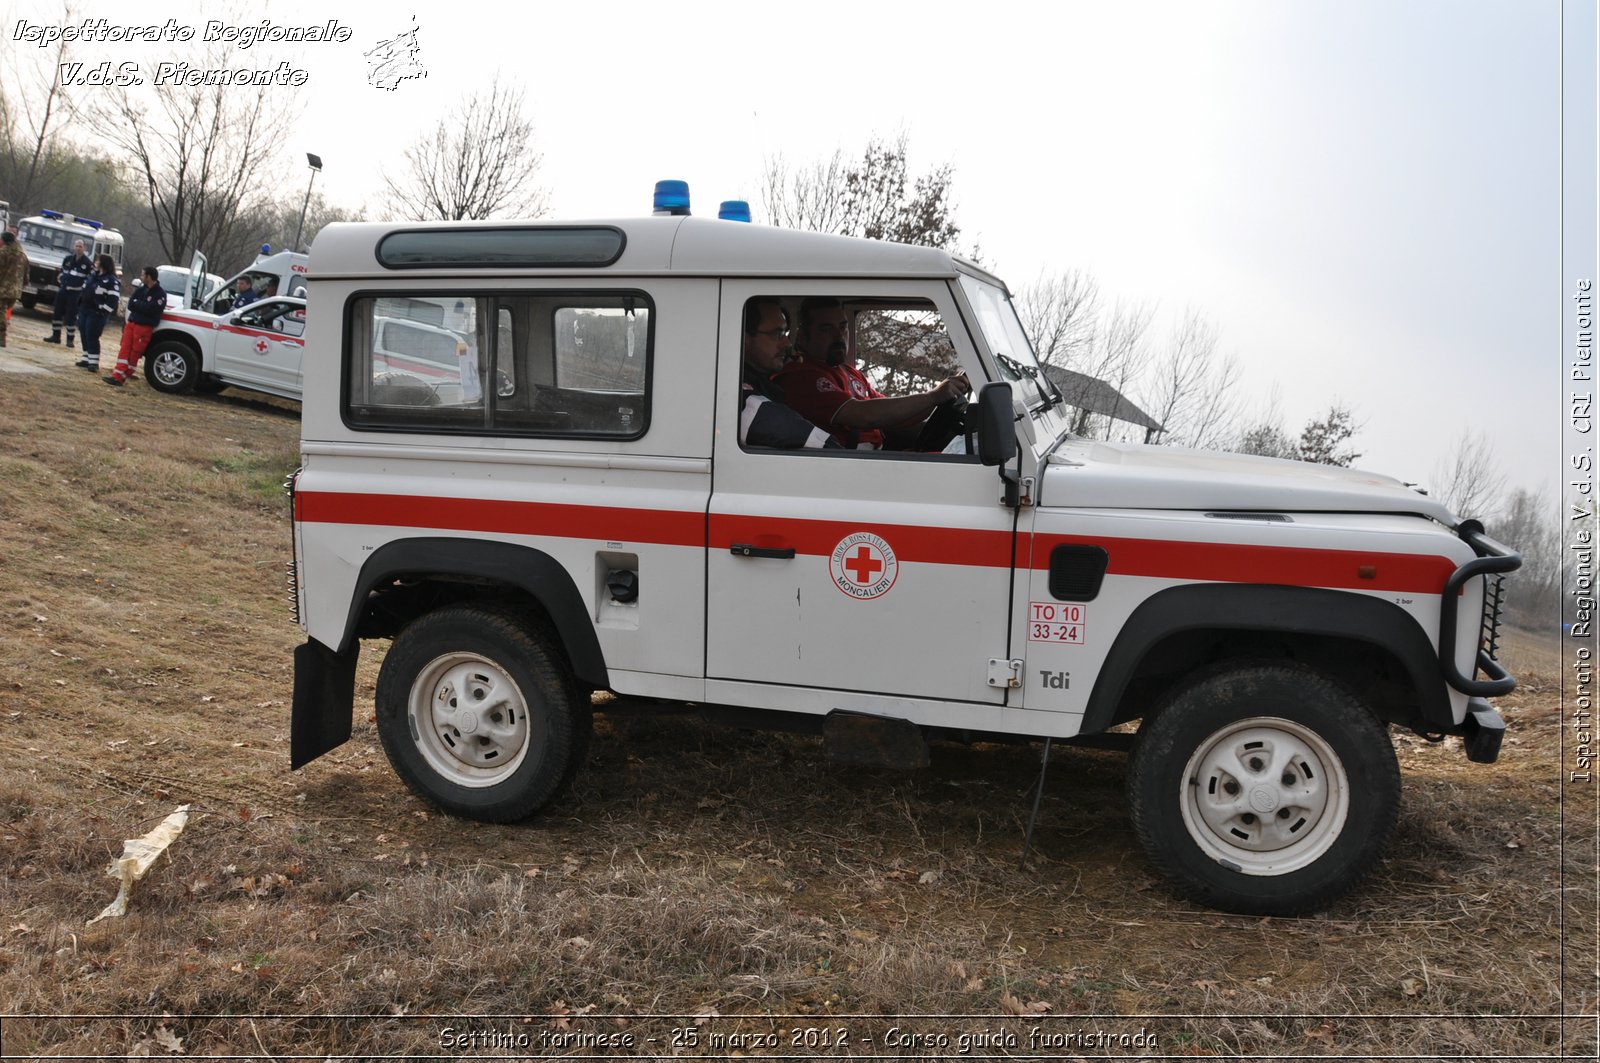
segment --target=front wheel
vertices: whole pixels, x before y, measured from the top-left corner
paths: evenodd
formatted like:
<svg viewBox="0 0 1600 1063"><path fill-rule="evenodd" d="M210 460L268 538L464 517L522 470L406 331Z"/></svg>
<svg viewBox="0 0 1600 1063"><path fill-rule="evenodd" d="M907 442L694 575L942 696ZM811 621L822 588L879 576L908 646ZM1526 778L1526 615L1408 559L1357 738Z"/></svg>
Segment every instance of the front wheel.
<svg viewBox="0 0 1600 1063"><path fill-rule="evenodd" d="M145 375L147 383L155 390L170 394L184 394L194 390L201 376L199 356L184 344L173 339L154 343L145 354Z"/></svg>
<svg viewBox="0 0 1600 1063"><path fill-rule="evenodd" d="M590 709L547 637L506 609L464 606L443 608L413 621L396 637L380 671L375 706L379 736L392 766L414 792L450 813L488 822L509 822L527 817L554 800L570 783L585 754L591 721Z"/></svg>
<svg viewBox="0 0 1600 1063"><path fill-rule="evenodd" d="M1135 827L1150 858L1188 897L1208 906L1244 914L1297 915L1325 908L1357 883L1380 858L1398 816L1400 780L1393 746L1382 723L1355 697L1314 671L1289 665L1233 666L1180 688L1142 727L1129 772L1129 796Z"/></svg>

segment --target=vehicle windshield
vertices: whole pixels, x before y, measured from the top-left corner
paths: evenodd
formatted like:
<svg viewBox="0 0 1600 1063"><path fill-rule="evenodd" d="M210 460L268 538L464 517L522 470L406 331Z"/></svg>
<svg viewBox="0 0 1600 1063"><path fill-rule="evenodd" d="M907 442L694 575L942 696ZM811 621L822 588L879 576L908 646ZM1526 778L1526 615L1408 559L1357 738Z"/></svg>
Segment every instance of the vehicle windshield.
<svg viewBox="0 0 1600 1063"><path fill-rule="evenodd" d="M1004 290L988 282L963 274L959 280L976 314L978 323L1003 379L1016 383L1031 410L1052 405L1059 401L1059 394L1052 383L1045 377L1009 297Z"/></svg>
<svg viewBox="0 0 1600 1063"><path fill-rule="evenodd" d="M82 233L33 222L22 222L18 228L18 236L22 243L59 251L64 255L71 252L74 240L85 240L86 246L91 238Z"/></svg>

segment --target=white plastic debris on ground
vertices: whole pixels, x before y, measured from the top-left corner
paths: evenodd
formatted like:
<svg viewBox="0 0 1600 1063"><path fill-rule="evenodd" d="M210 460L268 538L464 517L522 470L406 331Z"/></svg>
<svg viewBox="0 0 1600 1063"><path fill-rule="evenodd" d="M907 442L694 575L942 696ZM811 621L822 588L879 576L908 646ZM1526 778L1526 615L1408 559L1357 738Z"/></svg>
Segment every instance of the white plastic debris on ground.
<svg viewBox="0 0 1600 1063"><path fill-rule="evenodd" d="M139 839L125 839L123 854L107 868L107 875L119 880L121 885L117 896L99 915L88 921L88 926L108 917L119 917L125 915L132 889L146 874L155 861L184 830L191 805L186 804L181 806Z"/></svg>

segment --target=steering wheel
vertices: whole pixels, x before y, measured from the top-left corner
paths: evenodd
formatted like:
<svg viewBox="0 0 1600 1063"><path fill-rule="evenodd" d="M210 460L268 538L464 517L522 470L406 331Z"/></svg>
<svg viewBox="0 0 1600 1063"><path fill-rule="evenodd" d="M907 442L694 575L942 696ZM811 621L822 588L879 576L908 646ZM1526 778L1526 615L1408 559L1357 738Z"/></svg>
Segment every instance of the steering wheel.
<svg viewBox="0 0 1600 1063"><path fill-rule="evenodd" d="M970 454L972 432L968 424L968 400L964 397L955 397L939 403L924 423L919 433L914 449L920 452L941 453L957 436L964 436Z"/></svg>

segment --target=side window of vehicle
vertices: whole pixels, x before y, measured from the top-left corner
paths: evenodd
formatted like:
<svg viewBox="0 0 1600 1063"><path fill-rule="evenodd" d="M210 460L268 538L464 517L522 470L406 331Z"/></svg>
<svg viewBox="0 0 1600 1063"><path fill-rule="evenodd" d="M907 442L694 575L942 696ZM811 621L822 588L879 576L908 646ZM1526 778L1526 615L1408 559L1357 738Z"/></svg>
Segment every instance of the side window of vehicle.
<svg viewBox="0 0 1600 1063"><path fill-rule="evenodd" d="M254 303L238 313L234 319L236 324L297 336L303 335L304 307L278 299Z"/></svg>
<svg viewBox="0 0 1600 1063"><path fill-rule="evenodd" d="M932 457L942 453L965 454L959 445L965 429L960 401L921 407L920 414L899 422L882 418L860 426L849 425L840 408L854 400L870 404L875 400L925 394L962 370L959 357L940 309L927 299L856 294L847 296L757 297L751 303L781 305L789 330L786 338L775 332L740 339L761 345L754 361L746 360L747 379L763 373L755 366L774 357L770 348L789 347L785 364L758 389L831 435L842 449L826 448L828 455L843 456L871 450L904 456ZM760 449L785 449L785 444L769 443ZM782 438L802 438L794 432L784 432ZM793 446L813 447L815 442L797 442Z"/></svg>
<svg viewBox="0 0 1600 1063"><path fill-rule="evenodd" d="M354 427L452 431L486 434L636 438L647 429L652 306L643 292L498 293L371 296L357 299L349 305L345 335L346 421Z"/></svg>
<svg viewBox="0 0 1600 1063"><path fill-rule="evenodd" d="M269 307L258 305L247 308L240 312L234 319L235 323L240 325L259 328L266 327L263 316L268 313Z"/></svg>
<svg viewBox="0 0 1600 1063"><path fill-rule="evenodd" d="M288 336L298 338L303 337L305 328L305 307L286 304L274 314L270 327Z"/></svg>

